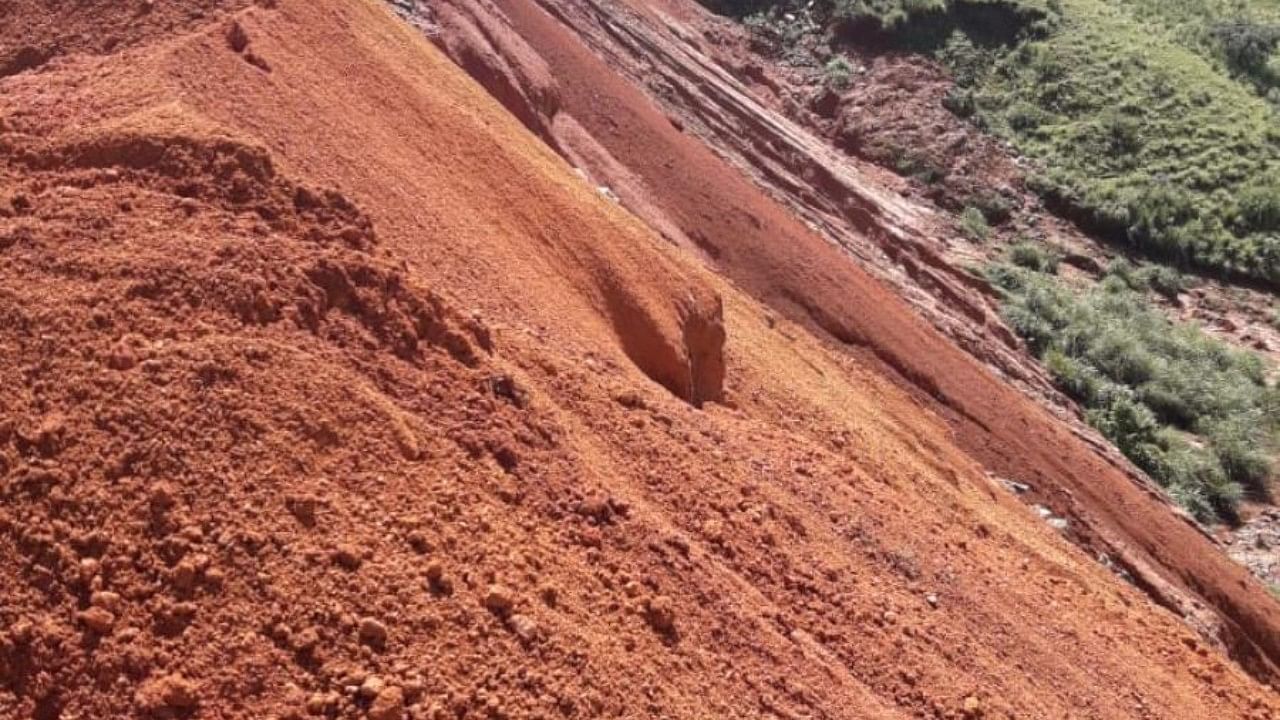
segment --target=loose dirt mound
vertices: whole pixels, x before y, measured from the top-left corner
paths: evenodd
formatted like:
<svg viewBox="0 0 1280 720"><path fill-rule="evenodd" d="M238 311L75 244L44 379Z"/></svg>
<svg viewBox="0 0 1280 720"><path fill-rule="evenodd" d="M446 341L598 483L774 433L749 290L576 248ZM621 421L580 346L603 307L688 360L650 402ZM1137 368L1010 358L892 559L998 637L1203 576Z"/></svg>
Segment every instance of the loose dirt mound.
<svg viewBox="0 0 1280 720"><path fill-rule="evenodd" d="M413 31L372 1L291 1L215 15L179 34L157 31L103 58L75 54L0 81L0 584L0 717L857 717L862 718L1275 717L1276 699L1145 597L1117 580L993 487L938 419L890 384L699 268L581 180ZM89 34L97 15L67 29Z"/></svg>
<svg viewBox="0 0 1280 720"><path fill-rule="evenodd" d="M707 261L757 298L889 376L950 422L958 443L994 473L1031 487L1028 499L1071 519L1071 536L1091 553L1121 567L1135 582L1264 679L1275 677L1274 658L1280 655L1280 617L1273 599L1202 532L1174 512L1152 486L1093 433L1045 412L1007 384L1010 377L1050 394L1026 354L1011 352L1012 340L977 290L937 254L927 210L884 192L874 171L842 155L768 106L725 68L768 86L763 68L739 68L733 42L716 45L726 29L689 0L639 4L598 0L450 0L413 13L442 47L457 56L478 37L500 73L476 74L479 81L514 88L531 76L541 80L523 95L527 104L515 116L539 115L534 129L551 128L552 145L599 181L613 185L627 206L670 239L702 253ZM862 268L890 281L926 319L969 352L946 341ZM534 105L527 98L554 94L553 104ZM747 176L782 202L775 202L747 181Z"/></svg>

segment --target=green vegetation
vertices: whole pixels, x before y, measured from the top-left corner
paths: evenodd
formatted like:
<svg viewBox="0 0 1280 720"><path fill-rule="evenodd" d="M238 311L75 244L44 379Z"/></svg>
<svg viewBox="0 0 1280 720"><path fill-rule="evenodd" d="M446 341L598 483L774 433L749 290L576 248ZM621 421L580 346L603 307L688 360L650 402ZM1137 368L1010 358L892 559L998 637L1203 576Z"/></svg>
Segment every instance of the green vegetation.
<svg viewBox="0 0 1280 720"><path fill-rule="evenodd" d="M851 86L854 68L847 58L841 55L837 55L824 66L825 81L829 87L839 90L846 89Z"/></svg>
<svg viewBox="0 0 1280 720"><path fill-rule="evenodd" d="M1065 213L1093 231L1173 265L1280 283L1280 113L1259 95L1258 73L1241 82L1230 29L1187 9L1224 4L1213 0L1131 0L1109 3L1098 0L1059 0L1057 19L1043 36L1025 33L1006 48L985 46L957 30L937 52L954 69L960 85L949 104L966 111L978 123L1013 142L1021 152L1039 160L1046 171L1033 178L1033 187ZM1247 52L1256 66L1260 45L1249 40Z"/></svg>
<svg viewBox="0 0 1280 720"><path fill-rule="evenodd" d="M1232 519L1237 503L1248 493L1264 497L1271 468L1269 458L1280 437L1280 390L1268 384L1260 357L1232 349L1190 325L1172 323L1140 296L1153 276L1123 263L1114 266L1100 285L1082 294L1045 272L1054 269L1038 246L1023 242L1010 250L1010 264L996 264L986 271L989 278L1005 295L1004 316L1047 366L1060 388L1087 408L1087 419L1135 463L1166 488L1174 499L1202 520Z"/></svg>
<svg viewBox="0 0 1280 720"><path fill-rule="evenodd" d="M1274 0L811 0L705 0L714 6L751 16L756 28L776 28L780 47L791 47L784 36L805 28L826 28L834 40L894 46L934 55L950 68L958 84L945 101L948 108L1009 141L1044 169L1031 177L1031 185L1059 211L1095 233L1170 265L1225 277L1250 278L1280 287L1280 4Z"/></svg>
<svg viewBox="0 0 1280 720"><path fill-rule="evenodd" d="M1009 248L1009 261L1016 266L1039 272L1052 274L1056 272L1059 261L1058 255L1051 250L1044 249L1041 244L1031 241L1020 241Z"/></svg>
<svg viewBox="0 0 1280 720"><path fill-rule="evenodd" d="M1280 0L703 0L737 14L786 61L823 70L827 54L800 41L824 33L835 49L848 42L867 50L913 51L930 55L949 67L956 83L943 102L949 110L1009 142L1035 164L1028 183L1057 212L1106 240L1129 247L1160 264L1113 263L1097 286L1083 290L1055 277L1060 257L1043 245L1027 239L1010 246L1006 260L984 270L1004 296L1003 313L1064 390L1086 408L1088 421L1198 518L1230 520L1244 495L1265 496L1280 433L1280 391L1268 380L1259 356L1231 349L1190 325L1173 323L1153 307L1154 295L1174 299L1191 284L1183 270L1280 287ZM986 240L1014 209L997 193L966 198L958 229L973 240ZM917 174L923 164L903 150L885 158L902 173ZM828 82L841 79L840 67L825 64Z"/></svg>
<svg viewBox="0 0 1280 720"><path fill-rule="evenodd" d="M985 241L990 237L991 229L986 217L981 210L970 205L964 209L960 216L960 228L963 234L975 241L981 242Z"/></svg>

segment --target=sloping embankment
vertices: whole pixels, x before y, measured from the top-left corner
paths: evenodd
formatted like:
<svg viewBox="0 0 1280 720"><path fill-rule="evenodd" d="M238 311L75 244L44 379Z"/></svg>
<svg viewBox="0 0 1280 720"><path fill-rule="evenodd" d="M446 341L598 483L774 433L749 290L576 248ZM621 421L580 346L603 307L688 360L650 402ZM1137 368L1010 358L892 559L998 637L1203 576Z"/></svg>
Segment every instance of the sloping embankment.
<svg viewBox="0 0 1280 720"><path fill-rule="evenodd" d="M1073 538L1085 549L1120 564L1144 590L1264 678L1274 677L1273 660L1280 656L1280 614L1266 591L1164 498L1151 484L1083 424L1036 406L1054 393L1030 358L1014 350L1010 336L966 275L943 262L930 236L936 229L928 211L886 190L894 182L876 169L860 165L758 101L720 62L714 37L724 29L691 0L636 4L614 0L452 0L400 8L520 120L667 239L693 251L756 298L861 358L868 359L949 422L960 445L995 474L1031 485L1033 499L1072 520Z"/></svg>
<svg viewBox="0 0 1280 720"><path fill-rule="evenodd" d="M241 8L233 3L153 25L110 49L75 44L140 8L114 4L83 15L39 2L17 3L20 26L62 27L51 59L0 81L0 514L0 717L459 717L775 717L1264 718L1279 712L1275 697L1146 598L1080 553L992 484L943 423L895 386L678 252L584 182L424 40L373 1L285 0ZM912 322L887 293L875 300Z"/></svg>

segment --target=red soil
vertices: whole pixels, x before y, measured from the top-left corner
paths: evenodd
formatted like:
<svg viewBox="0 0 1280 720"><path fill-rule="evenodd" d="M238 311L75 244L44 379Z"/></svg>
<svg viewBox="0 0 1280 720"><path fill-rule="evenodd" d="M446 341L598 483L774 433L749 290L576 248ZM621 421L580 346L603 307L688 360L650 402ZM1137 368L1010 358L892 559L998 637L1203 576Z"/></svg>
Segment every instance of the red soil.
<svg viewBox="0 0 1280 720"><path fill-rule="evenodd" d="M1104 553L1123 566L1144 589L1230 652L1260 678L1273 679L1280 650L1280 610L1265 589L1126 465L1080 438L1077 432L992 375L969 355L944 339L839 250L807 228L707 149L721 139L692 136L670 120L681 103L662 108L626 78L645 77L647 56L628 58L629 43L608 44L610 37L626 37L648 49L649 38L667 32L673 46L687 47L698 25L660 31L669 16L655 18L647 3L635 3L635 10L593 0L545 0L540 4L509 0L460 0L439 9L440 42L456 56L487 59L487 71L462 62L480 81L518 88L525 78L536 77L538 104L528 102L517 118L544 113L533 127L549 130L553 146L618 192L637 214L674 239L690 238L718 269L754 297L883 371L911 394L947 420L958 444L994 473L1032 485L1038 501L1071 518L1078 541L1093 552ZM768 116L734 124L730 109L718 126L747 136L746 144L772 149ZM720 80L695 68L679 68L688 78L663 67L663 81L651 85L711 85ZM694 24L703 12L688 2L668 0L662 8ZM861 232L892 236L887 219L864 215ZM482 37L489 53L457 49ZM519 94L507 89L497 95L510 107ZM795 194L821 194L821 187L803 186ZM576 149L588 143L602 148L592 155ZM716 108L699 107L702 117L716 117Z"/></svg>
<svg viewBox="0 0 1280 720"><path fill-rule="evenodd" d="M0 717L443 717L1275 718L1275 696L1199 640L1176 618L1099 566L994 487L941 420L853 356L833 350L671 246L585 183L418 34L371 0L283 0L142 31L129 48L99 56L78 52L69 39L119 24L131 6L58 17L41 2L17 5L25 20L61 31L67 55L0 81L0 410ZM868 294L866 310L902 318L894 333L942 347L890 295Z"/></svg>

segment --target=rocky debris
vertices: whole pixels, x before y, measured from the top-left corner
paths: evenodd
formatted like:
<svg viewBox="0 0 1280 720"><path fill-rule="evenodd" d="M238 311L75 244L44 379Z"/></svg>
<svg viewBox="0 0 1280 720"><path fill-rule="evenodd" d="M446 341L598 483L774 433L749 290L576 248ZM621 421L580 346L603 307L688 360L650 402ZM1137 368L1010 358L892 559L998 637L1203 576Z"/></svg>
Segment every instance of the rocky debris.
<svg viewBox="0 0 1280 720"><path fill-rule="evenodd" d="M357 631L360 642L375 649L384 649L388 640L388 629L381 621L371 617L364 617L359 622Z"/></svg>
<svg viewBox="0 0 1280 720"><path fill-rule="evenodd" d="M539 630L538 624L531 618L524 614L517 613L510 615L507 619L507 625L516 636L524 643L530 643L534 641L538 638Z"/></svg>
<svg viewBox="0 0 1280 720"><path fill-rule="evenodd" d="M493 584L488 587L481 604L488 610L499 617L506 617L514 607L515 601L512 592L502 584Z"/></svg>
<svg viewBox="0 0 1280 720"><path fill-rule="evenodd" d="M104 635L112 633L116 618L113 613L102 607L91 607L77 614L79 619L86 627L99 634Z"/></svg>
<svg viewBox="0 0 1280 720"><path fill-rule="evenodd" d="M1007 478L991 475L989 473L989 477L993 477L1006 489L1016 495L1022 495L1030 492L1033 488L1031 485Z"/></svg>
<svg viewBox="0 0 1280 720"><path fill-rule="evenodd" d="M1060 532L1066 532L1070 527L1070 522L1066 518L1058 516L1048 507L1041 505L1034 505L1033 508L1039 517L1045 521L1049 526Z"/></svg>
<svg viewBox="0 0 1280 720"><path fill-rule="evenodd" d="M368 717L372 720L402 720L405 715L405 693L399 686L386 686L379 691L373 699L368 711Z"/></svg>
<svg viewBox="0 0 1280 720"><path fill-rule="evenodd" d="M1251 572L1272 587L1280 588L1280 509L1267 508L1250 513L1238 527L1228 530L1223 530L1221 534L1226 545L1228 554L1237 561L1249 568Z"/></svg>
<svg viewBox="0 0 1280 720"><path fill-rule="evenodd" d="M339 545L332 550L331 554L331 558L334 563L345 570L351 571L355 571L359 569L363 563L363 555L360 549L349 545Z"/></svg>
<svg viewBox="0 0 1280 720"><path fill-rule="evenodd" d="M137 704L144 711L154 713L166 710L175 711L191 711L199 705L200 699L197 685L180 674L170 674L145 681L134 697Z"/></svg>
<svg viewBox="0 0 1280 720"><path fill-rule="evenodd" d="M676 613L674 604L669 597L659 595L647 599L644 604L644 610L643 615L647 623L660 634L671 637L676 631Z"/></svg>

